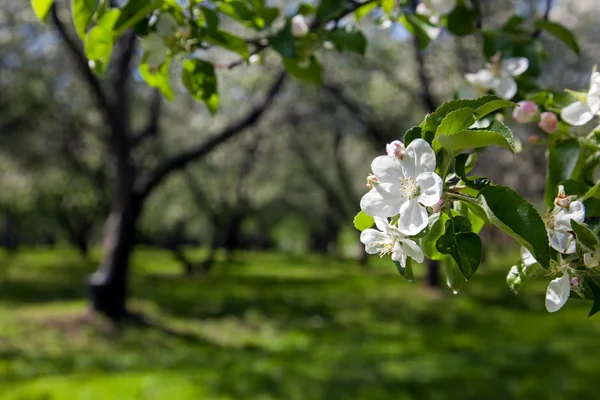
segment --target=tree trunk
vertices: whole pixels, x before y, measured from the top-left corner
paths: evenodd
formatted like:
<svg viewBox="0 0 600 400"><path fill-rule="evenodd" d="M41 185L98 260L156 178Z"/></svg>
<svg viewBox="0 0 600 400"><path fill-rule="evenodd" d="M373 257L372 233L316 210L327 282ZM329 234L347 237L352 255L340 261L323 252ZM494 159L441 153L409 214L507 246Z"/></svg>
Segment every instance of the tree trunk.
<svg viewBox="0 0 600 400"><path fill-rule="evenodd" d="M440 288L439 263L437 260L426 259L427 271L427 285L431 287Z"/></svg>
<svg viewBox="0 0 600 400"><path fill-rule="evenodd" d="M129 261L135 242L135 228L141 209L141 200L136 199L132 194L128 196L118 196L113 206L105 227L103 250L103 257L100 267L89 279L89 288L92 306L93 310L106 316L113 320L121 319L128 316L126 302L128 291L128 271Z"/></svg>

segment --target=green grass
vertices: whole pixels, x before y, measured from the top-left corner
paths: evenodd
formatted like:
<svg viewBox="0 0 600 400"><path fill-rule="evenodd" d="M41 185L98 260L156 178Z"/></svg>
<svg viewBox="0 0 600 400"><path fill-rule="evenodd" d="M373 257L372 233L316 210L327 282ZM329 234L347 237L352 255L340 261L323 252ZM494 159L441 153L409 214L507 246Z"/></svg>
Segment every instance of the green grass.
<svg viewBox="0 0 600 400"><path fill-rule="evenodd" d="M408 284L398 276L393 265L372 257L373 269L365 272L351 261L335 261L315 256L289 256L278 254L238 254L234 265L219 265L212 276L186 280L168 254L145 249L138 252L134 259L132 308L148 316L155 327L126 326L117 331L98 320L86 320L83 281L94 265L83 265L70 250L31 250L17 256L0 258L0 399L22 400L125 399L473 399L543 399L596 398L596 383L600 368L600 318L586 318L590 304L573 299L557 314L548 314L543 307L544 280L529 286L519 297L511 294L503 280L517 253L493 257L458 295L428 290L421 284Z"/></svg>

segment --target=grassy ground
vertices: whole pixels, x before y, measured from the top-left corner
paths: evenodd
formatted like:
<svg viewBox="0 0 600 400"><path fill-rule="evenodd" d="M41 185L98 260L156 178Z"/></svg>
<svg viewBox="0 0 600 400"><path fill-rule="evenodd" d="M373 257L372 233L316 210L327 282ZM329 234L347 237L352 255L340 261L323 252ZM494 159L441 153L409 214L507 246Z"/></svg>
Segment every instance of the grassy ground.
<svg viewBox="0 0 600 400"><path fill-rule="evenodd" d="M362 272L351 262L337 262L314 256L298 257L270 254L239 254L237 264L219 267L213 276L189 280L180 277L180 270L165 253L147 250L136 253L132 307L148 316L154 326L144 328L131 326L115 332L102 322L86 320L82 281L93 265L84 265L69 251L34 251L15 257L1 257L0 300L0 400L191 399L539 399L596 398L597 378L600 372L600 318L586 319L588 303L572 301L557 314L546 314L543 305L543 283L535 284L516 297L504 285L504 275L516 255L495 256L458 296L430 291L418 284L407 284L396 274L393 265L372 259L376 264L370 272Z"/></svg>

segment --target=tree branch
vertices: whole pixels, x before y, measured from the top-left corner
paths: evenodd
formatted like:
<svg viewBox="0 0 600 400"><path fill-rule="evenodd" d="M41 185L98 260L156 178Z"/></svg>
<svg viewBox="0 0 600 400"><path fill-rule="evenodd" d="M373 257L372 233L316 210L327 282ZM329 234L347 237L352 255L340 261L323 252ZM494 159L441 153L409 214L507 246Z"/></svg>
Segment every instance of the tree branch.
<svg viewBox="0 0 600 400"><path fill-rule="evenodd" d="M162 105L162 96L159 90L154 90L152 96L148 110L148 116L146 124L144 128L138 133L131 138L132 147L155 135L158 133L159 123Z"/></svg>
<svg viewBox="0 0 600 400"><path fill-rule="evenodd" d="M56 28L60 36L74 60L82 76L90 88L100 109L106 114L107 118L112 118L112 106L105 93L99 80L90 69L88 65L88 61L76 39L70 34L58 16L56 2L51 6L50 17L53 24Z"/></svg>
<svg viewBox="0 0 600 400"><path fill-rule="evenodd" d="M543 20L548 21L549 18L549 14L552 7L552 0L546 0L545 6L545 10L543 16ZM542 31L541 29L536 29L532 34L532 38L535 38L539 37Z"/></svg>
<svg viewBox="0 0 600 400"><path fill-rule="evenodd" d="M471 3L476 16L476 26L477 30L481 31L483 24L483 15L481 5L479 1L480 0L471 0Z"/></svg>
<svg viewBox="0 0 600 400"><path fill-rule="evenodd" d="M171 173L183 168L190 163L204 156L228 140L236 136L253 125L258 122L264 113L272 104L276 96L281 90L285 81L286 73L281 72L267 94L266 98L259 104L254 106L247 116L231 124L219 133L212 135L202 142L195 146L167 160L164 164L153 171L148 171L140 176L136 184L136 191L142 196L146 196L165 178Z"/></svg>
<svg viewBox="0 0 600 400"><path fill-rule="evenodd" d="M425 68L426 64L419 46L419 40L417 36L413 34L412 41L415 54L415 58L417 63L417 72L421 87L420 97L423 104L427 112L430 113L434 111L437 107L436 102L430 90L430 83Z"/></svg>

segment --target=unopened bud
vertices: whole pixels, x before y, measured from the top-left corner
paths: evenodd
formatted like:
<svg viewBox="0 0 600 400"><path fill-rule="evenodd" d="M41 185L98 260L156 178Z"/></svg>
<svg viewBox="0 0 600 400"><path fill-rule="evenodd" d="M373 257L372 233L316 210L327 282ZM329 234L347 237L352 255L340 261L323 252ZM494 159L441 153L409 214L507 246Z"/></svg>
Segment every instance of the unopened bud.
<svg viewBox="0 0 600 400"><path fill-rule="evenodd" d="M572 277L570 281L571 290L577 291L580 290L581 286L581 280L577 277Z"/></svg>
<svg viewBox="0 0 600 400"><path fill-rule="evenodd" d="M388 156L393 157L399 160L402 160L404 156L405 151L405 147L401 141L396 140L386 145L386 149L387 153Z"/></svg>
<svg viewBox="0 0 600 400"><path fill-rule="evenodd" d="M544 131L549 134L553 133L557 130L558 124L558 119L555 113L551 112L543 112L540 116L540 120L538 126Z"/></svg>
<svg viewBox="0 0 600 400"><path fill-rule="evenodd" d="M294 16L291 21L291 27L292 35L296 37L299 37L304 36L309 32L309 28L307 24L303 15L297 14L299 15Z"/></svg>
<svg viewBox="0 0 600 400"><path fill-rule="evenodd" d="M543 143L540 137L536 135L532 135L528 137L528 142L531 144L538 145L536 144L541 144Z"/></svg>
<svg viewBox="0 0 600 400"><path fill-rule="evenodd" d="M432 208L433 212L436 213L440 212L441 209L444 203L444 199L442 197Z"/></svg>
<svg viewBox="0 0 600 400"><path fill-rule="evenodd" d="M519 123L528 123L533 121L537 116L539 112L539 108L538 108L537 104L531 101L520 101L517 107L515 107L513 111L512 116L515 121Z"/></svg>
<svg viewBox="0 0 600 400"><path fill-rule="evenodd" d="M371 174L366 178L367 182L366 187L370 189L379 184L378 178L375 175Z"/></svg>

